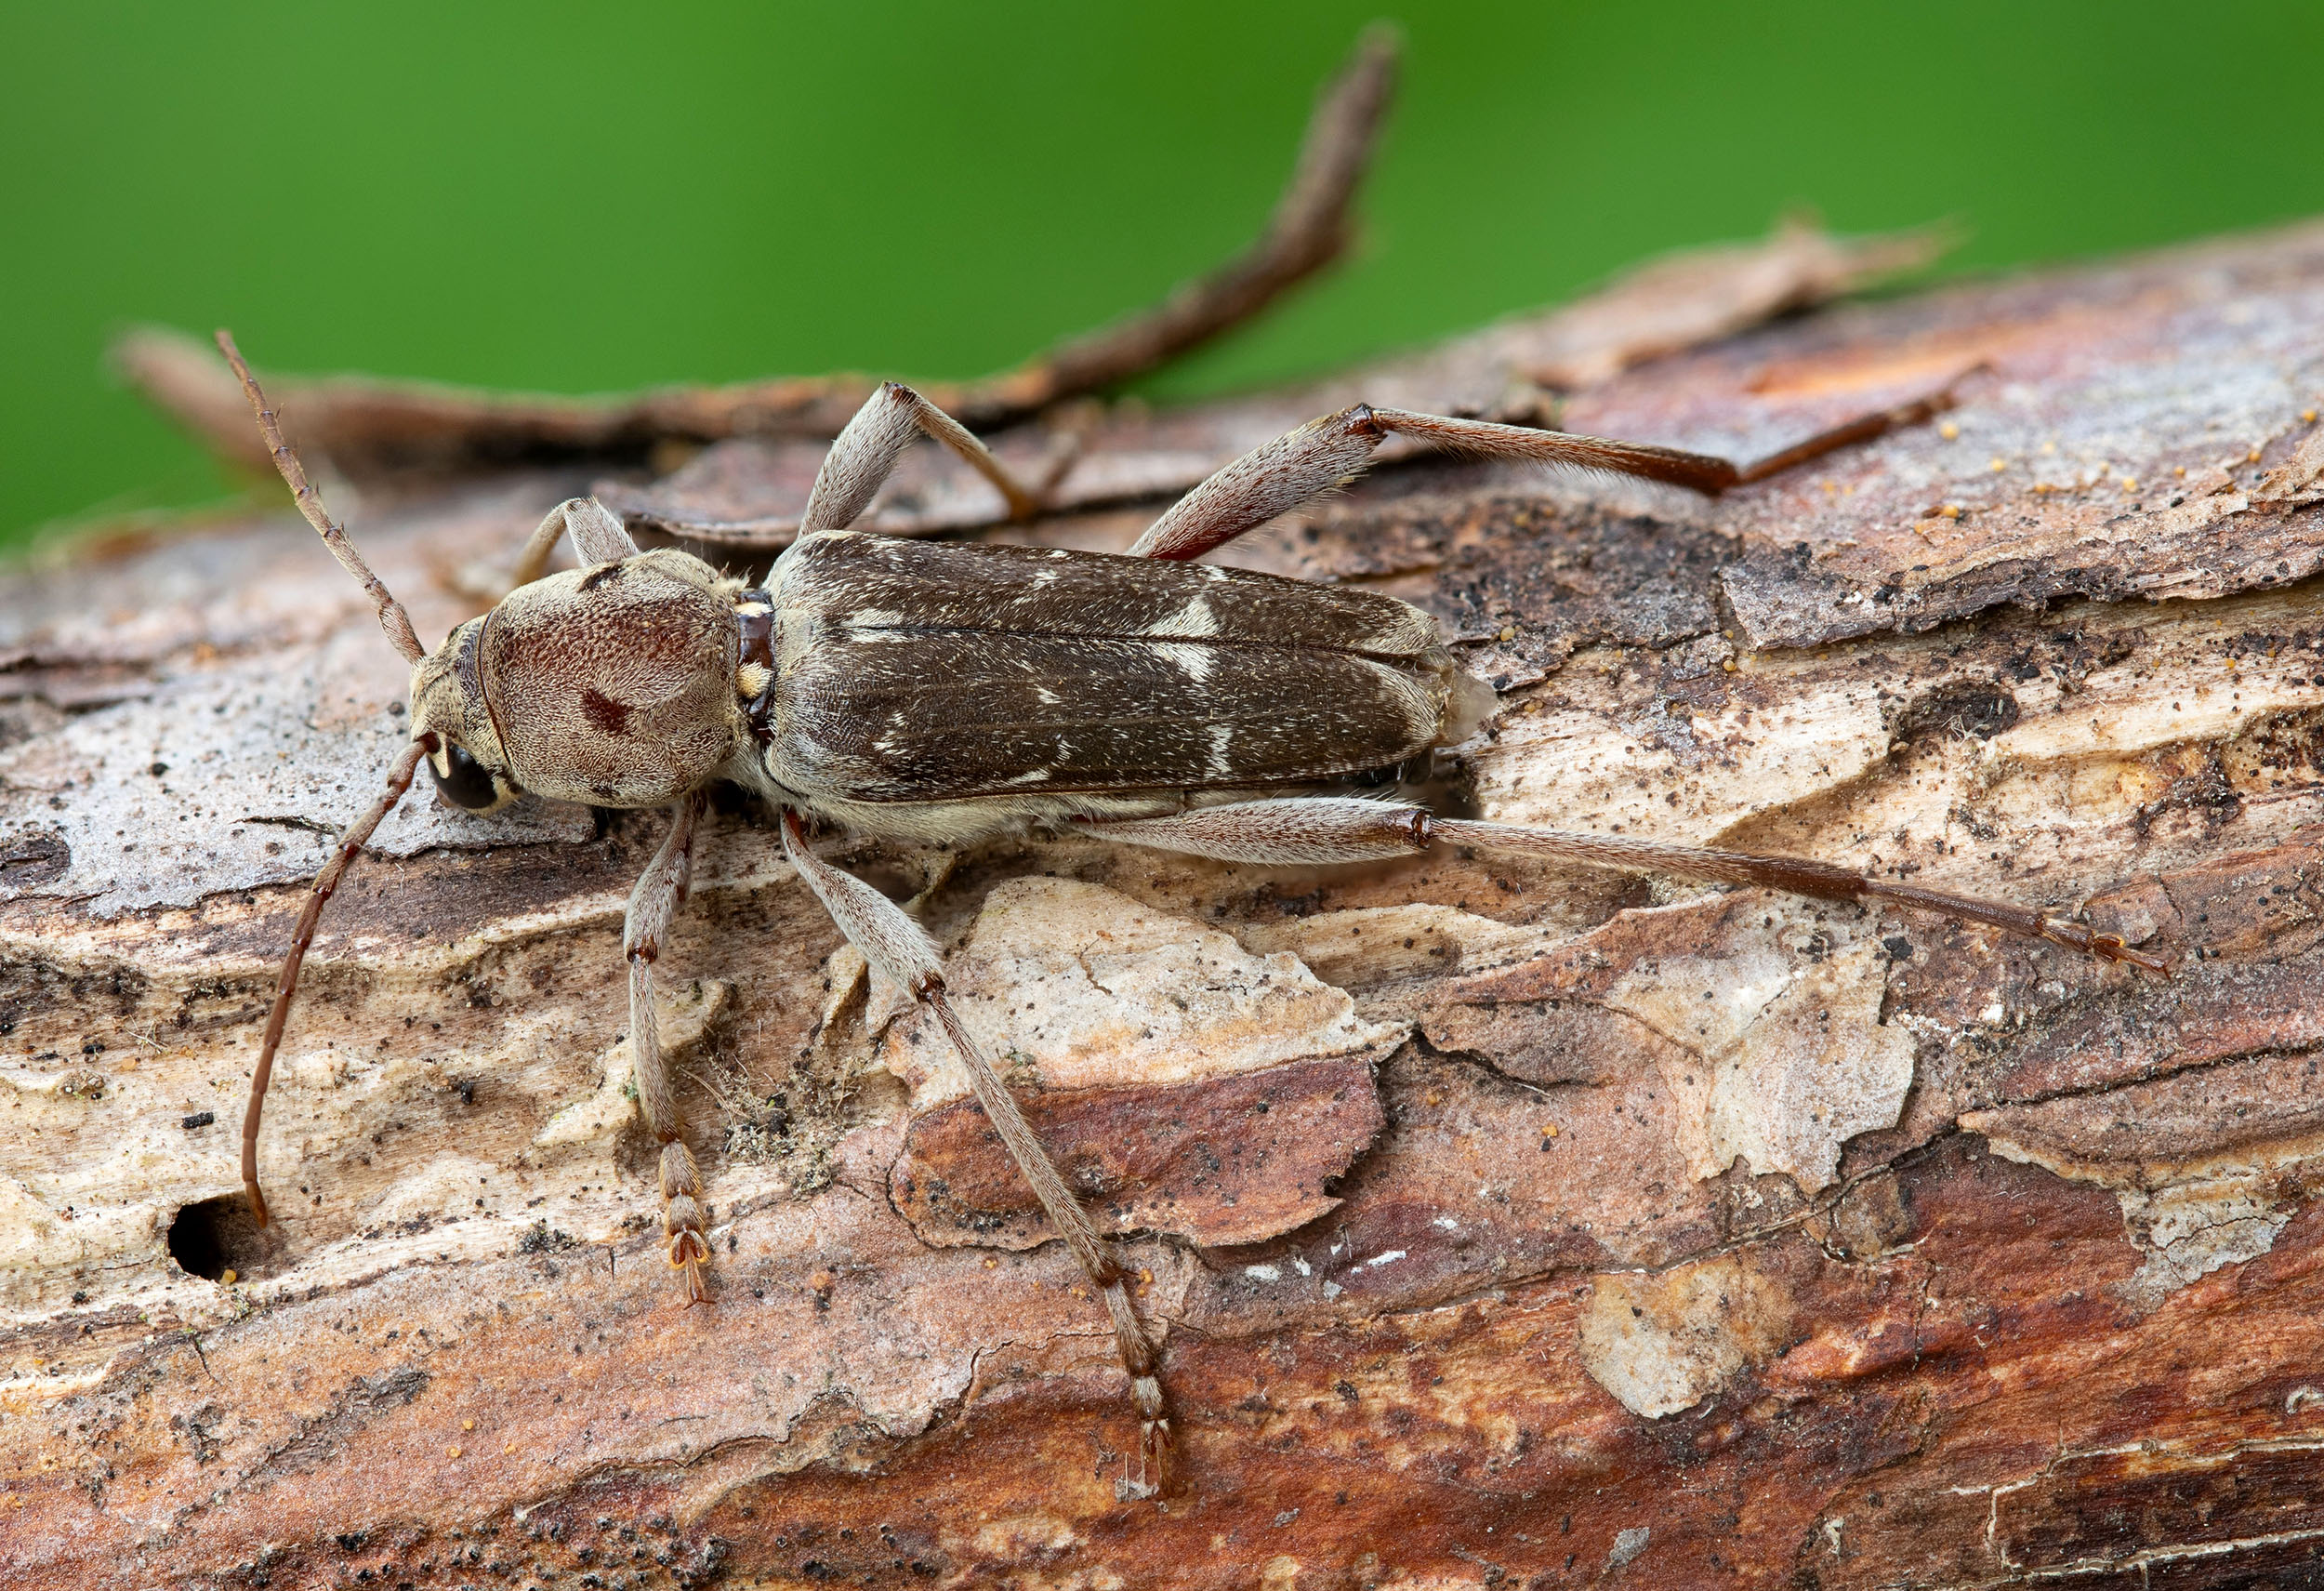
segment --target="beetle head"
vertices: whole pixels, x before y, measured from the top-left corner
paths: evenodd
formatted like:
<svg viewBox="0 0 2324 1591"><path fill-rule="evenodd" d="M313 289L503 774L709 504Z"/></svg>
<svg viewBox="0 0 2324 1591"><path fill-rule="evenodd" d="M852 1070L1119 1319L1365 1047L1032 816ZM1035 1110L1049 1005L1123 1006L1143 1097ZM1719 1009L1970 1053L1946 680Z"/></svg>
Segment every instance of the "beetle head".
<svg viewBox="0 0 2324 1591"><path fill-rule="evenodd" d="M436 652L415 666L411 687L412 737L418 741L432 733L439 745L426 760L442 801L471 812L487 813L499 809L522 793L486 698L479 656L489 615L467 621L455 629Z"/></svg>

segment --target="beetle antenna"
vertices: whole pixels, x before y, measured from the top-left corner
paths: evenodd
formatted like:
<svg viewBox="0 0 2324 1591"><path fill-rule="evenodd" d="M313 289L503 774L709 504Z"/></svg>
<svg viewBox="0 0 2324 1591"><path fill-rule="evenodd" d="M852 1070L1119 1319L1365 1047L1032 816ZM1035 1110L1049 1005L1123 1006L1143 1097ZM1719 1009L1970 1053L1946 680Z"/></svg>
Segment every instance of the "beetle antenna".
<svg viewBox="0 0 2324 1591"><path fill-rule="evenodd" d="M244 1121L241 1154L242 1177L257 1225L268 1225L268 1210L257 1181L257 1146L264 1098L303 963L324 904L330 899L349 865L413 783L421 759L435 752L440 744L434 733L424 733L406 747L392 766L385 790L340 836L334 855L315 877L282 965L258 1061L254 1072Z"/></svg>
<svg viewBox="0 0 2324 1591"><path fill-rule="evenodd" d="M268 406L264 393L227 329L216 332L217 343L240 380L278 471L290 488L299 509L343 568L359 581L376 603L382 630L406 660L416 665L426 656L406 612L363 560L339 524L332 522L297 454L283 433L276 412Z"/></svg>

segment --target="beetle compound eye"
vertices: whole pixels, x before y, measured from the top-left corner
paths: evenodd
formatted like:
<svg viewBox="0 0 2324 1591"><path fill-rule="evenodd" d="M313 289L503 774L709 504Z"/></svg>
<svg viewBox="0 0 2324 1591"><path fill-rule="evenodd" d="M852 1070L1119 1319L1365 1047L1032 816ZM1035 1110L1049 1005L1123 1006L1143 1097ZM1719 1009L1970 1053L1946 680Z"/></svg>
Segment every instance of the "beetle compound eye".
<svg viewBox="0 0 2324 1591"><path fill-rule="evenodd" d="M444 749L447 772L437 770L433 762L429 763L431 774L439 789L447 800L463 808L473 811L482 811L495 805L499 798L492 776L480 762L459 746L451 744Z"/></svg>

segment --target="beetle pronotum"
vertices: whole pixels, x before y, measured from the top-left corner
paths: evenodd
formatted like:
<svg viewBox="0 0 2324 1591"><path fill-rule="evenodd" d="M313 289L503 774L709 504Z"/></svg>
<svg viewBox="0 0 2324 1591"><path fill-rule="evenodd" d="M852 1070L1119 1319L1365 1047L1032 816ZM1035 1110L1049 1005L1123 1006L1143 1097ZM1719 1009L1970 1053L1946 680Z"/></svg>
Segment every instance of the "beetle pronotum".
<svg viewBox="0 0 2324 1591"><path fill-rule="evenodd" d="M482 813L525 795L610 807L667 807L672 823L631 895L624 926L639 1105L658 1141L667 1253L691 1301L704 1299L707 1214L657 1039L654 968L686 889L707 789L727 780L773 810L786 856L866 961L929 1008L963 1060L979 1100L1069 1250L1107 1302L1148 1459L1165 1455L1170 1436L1156 1353L1112 1253L1049 1159L990 1058L997 1036L972 1032L948 1000L938 950L905 910L810 849L811 819L883 840L960 843L1042 828L1251 865L1354 863L1412 854L1439 842L1941 912L2153 969L2161 962L2064 916L1859 876L1827 864L1435 816L1417 804L1329 793L1329 787L1467 737L1493 709L1493 691L1459 669L1430 616L1393 598L1194 562L1357 474L1390 432L1467 453L1660 480L1713 495L1937 412L1948 393L1852 422L1751 466L1668 448L1359 404L1307 424L1225 466L1158 518L1126 555L896 539L852 531L906 446L924 434L953 449L1017 501L1037 502L964 428L906 386L878 388L828 450L794 542L754 588L680 550L640 550L617 518L592 498L572 498L548 512L519 562L526 579L488 613L460 625L432 653L325 510L230 337L218 334L297 506L375 602L385 631L412 666L410 743L315 881L283 965L244 1119L242 1175L262 1223L257 1149L262 1100L317 917L350 863L425 763L445 801ZM556 540L569 535L581 567L540 576Z"/></svg>

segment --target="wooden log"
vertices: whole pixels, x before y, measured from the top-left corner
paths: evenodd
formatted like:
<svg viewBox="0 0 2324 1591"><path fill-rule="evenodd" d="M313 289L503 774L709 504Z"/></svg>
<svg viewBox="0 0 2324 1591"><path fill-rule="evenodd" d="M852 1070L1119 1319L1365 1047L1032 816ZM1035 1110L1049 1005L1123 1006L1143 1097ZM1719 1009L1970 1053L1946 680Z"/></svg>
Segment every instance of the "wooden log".
<svg viewBox="0 0 2324 1591"><path fill-rule="evenodd" d="M1181 1424L1178 1490L1158 1504L1116 1495L1136 1440L1103 1315L964 1107L939 1045L839 945L758 815L719 811L670 948L666 1021L716 1217L711 1303L685 1309L653 1236L652 1147L627 1096L620 904L663 819L532 806L489 820L407 802L326 915L277 1080L261 1157L280 1219L262 1235L240 1213L234 1130L276 958L329 835L370 798L400 738L403 677L359 591L275 509L77 552L0 582L0 1578L12 1587L370 1584L1868 1585L2294 1585L2324 1573L2324 226L1821 312L1629 367L1562 346L1533 392L1575 428L1749 456L1982 363L1951 417L1723 500L1423 457L1399 460L1243 560L1420 602L1505 699L1441 792L1487 816L1788 852L2072 910L2178 962L2159 978L1945 922L1446 853L1392 867L1289 872L1030 840L954 855L850 853L884 889L918 899L973 1018L1008 1036L1043 1130L1129 1247ZM362 545L430 639L478 608L472 589L579 476L524 473L363 497L331 488ZM1223 437L1313 393L1103 421L1091 457ZM1371 377L1418 387L1525 370L1525 326ZM984 533L1123 548L1150 506Z"/></svg>

